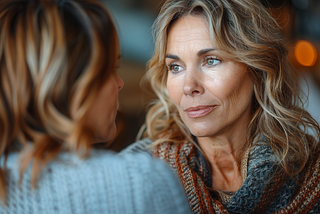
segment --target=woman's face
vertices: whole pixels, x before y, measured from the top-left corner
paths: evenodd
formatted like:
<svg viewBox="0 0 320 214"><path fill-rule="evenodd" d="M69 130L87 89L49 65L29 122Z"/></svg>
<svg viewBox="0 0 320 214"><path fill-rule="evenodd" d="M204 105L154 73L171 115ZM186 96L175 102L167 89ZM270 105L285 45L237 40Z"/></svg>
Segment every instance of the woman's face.
<svg viewBox="0 0 320 214"><path fill-rule="evenodd" d="M114 137L116 133L116 129L115 118L117 113L118 105L118 93L122 88L124 84L123 80L118 76L117 72L113 72L108 78L96 96L87 113L87 124L94 132L97 142L105 142L110 140Z"/></svg>
<svg viewBox="0 0 320 214"><path fill-rule="evenodd" d="M207 23L203 17L190 15L181 18L174 22L169 30L166 57L166 64L168 68L167 88L171 99L176 106L182 119L193 135L200 137L217 137L223 135L231 137L247 128L251 117L251 106L253 94L253 85L246 65L225 57L223 51L219 50L217 45L211 41Z"/></svg>

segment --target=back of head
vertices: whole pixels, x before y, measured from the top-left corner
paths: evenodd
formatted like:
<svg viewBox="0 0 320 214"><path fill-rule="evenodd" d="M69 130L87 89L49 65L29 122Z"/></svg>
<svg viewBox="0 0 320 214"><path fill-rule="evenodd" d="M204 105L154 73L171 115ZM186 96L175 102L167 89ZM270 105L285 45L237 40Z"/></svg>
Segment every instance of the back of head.
<svg viewBox="0 0 320 214"><path fill-rule="evenodd" d="M14 146L23 147L27 152L22 167L22 172L32 158L34 167L32 175L32 182L35 183L36 177L41 168L61 150L73 150L83 155L87 154L94 137L92 131L84 123L83 119L86 112L95 97L96 93L111 73L115 71L118 54L118 40L115 27L109 14L103 5L93 0L1 0L0 6L0 155L9 154ZM1 169L1 186L0 193L3 199L5 195L4 171ZM33 145L32 149L28 150L27 142Z"/></svg>

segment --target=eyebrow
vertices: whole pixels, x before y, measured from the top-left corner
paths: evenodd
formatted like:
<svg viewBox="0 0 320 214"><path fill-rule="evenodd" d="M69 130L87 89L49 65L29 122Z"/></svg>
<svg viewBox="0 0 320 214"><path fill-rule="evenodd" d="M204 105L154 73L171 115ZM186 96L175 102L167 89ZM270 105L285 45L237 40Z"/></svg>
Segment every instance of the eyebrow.
<svg viewBox="0 0 320 214"><path fill-rule="evenodd" d="M168 54L167 53L166 58L170 58L176 60L180 60L180 58L176 55Z"/></svg>
<svg viewBox="0 0 320 214"><path fill-rule="evenodd" d="M213 48L205 48L207 49L203 49L199 51L198 50L197 56L200 56L208 52L216 50Z"/></svg>
<svg viewBox="0 0 320 214"><path fill-rule="evenodd" d="M216 50L213 48L205 48L207 49L203 49L199 51L198 50L197 56L200 56L208 52ZM180 58L176 55L171 54L167 54L166 57L166 58L170 58L176 60L180 60Z"/></svg>

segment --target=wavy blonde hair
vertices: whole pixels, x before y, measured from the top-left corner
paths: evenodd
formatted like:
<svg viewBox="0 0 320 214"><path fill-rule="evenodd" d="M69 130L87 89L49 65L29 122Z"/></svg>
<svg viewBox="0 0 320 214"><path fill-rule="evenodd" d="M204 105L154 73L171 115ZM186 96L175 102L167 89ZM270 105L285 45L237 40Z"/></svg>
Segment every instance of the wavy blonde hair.
<svg viewBox="0 0 320 214"><path fill-rule="evenodd" d="M89 107L92 103L98 91L112 72L115 72L119 48L117 32L110 15L103 5L93 0L1 0L0 5L0 154L2 158L9 154L15 148L20 147L24 153L21 165L20 178L32 159L31 183L35 186L37 178L44 166L62 150L77 152L82 158L87 156L91 145L94 141L93 131L86 127L84 117ZM5 162L0 171L0 194L2 201L6 198L5 181Z"/></svg>
<svg viewBox="0 0 320 214"><path fill-rule="evenodd" d="M192 140L191 133L182 121L176 108L170 98L166 87L167 71L165 60L168 31L172 23L181 17L190 15L201 16L207 21L210 34L212 41L232 59L247 65L254 85L254 94L252 110L252 118L248 128L247 141L243 150L249 147L262 136L266 138L287 174L293 176L301 171L310 157L319 150L319 125L303 107L303 103L299 95L299 90L295 75L288 61L288 52L281 37L280 28L277 23L259 1L254 0L166 0L154 24L155 42L155 52L150 62L149 69L144 78L151 86L160 100L153 102L147 114L145 123L140 130L140 136L148 137L155 141L154 146L164 142L175 142L180 143ZM314 132L311 136L308 131Z"/></svg>

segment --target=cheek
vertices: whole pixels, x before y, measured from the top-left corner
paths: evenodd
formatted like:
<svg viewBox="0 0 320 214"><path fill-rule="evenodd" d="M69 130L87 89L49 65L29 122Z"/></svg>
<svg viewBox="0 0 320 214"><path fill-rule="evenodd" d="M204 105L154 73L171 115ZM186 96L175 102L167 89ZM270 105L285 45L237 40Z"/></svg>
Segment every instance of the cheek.
<svg viewBox="0 0 320 214"><path fill-rule="evenodd" d="M210 84L211 93L215 95L215 96L221 103L221 104L227 108L233 109L238 108L246 104L251 101L253 92L253 84L251 81L249 76L245 74L237 76L228 76L230 77L214 81L207 84Z"/></svg>
<svg viewBox="0 0 320 214"><path fill-rule="evenodd" d="M232 88L229 91L228 98L229 108L233 109L236 108L242 109L247 107L251 104L253 92L253 85L249 77L245 77L247 78L240 79L240 81L234 84Z"/></svg>
<svg viewBox="0 0 320 214"><path fill-rule="evenodd" d="M178 105L181 99L182 93L183 93L179 86L179 81L170 80L170 78L167 82L167 88L169 95L170 99L174 102L175 105Z"/></svg>

